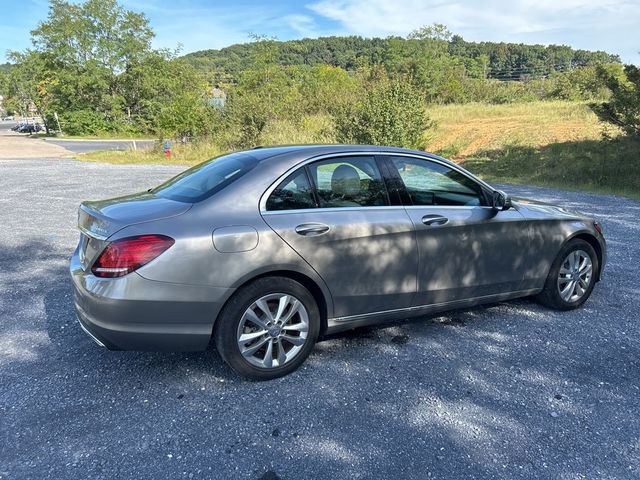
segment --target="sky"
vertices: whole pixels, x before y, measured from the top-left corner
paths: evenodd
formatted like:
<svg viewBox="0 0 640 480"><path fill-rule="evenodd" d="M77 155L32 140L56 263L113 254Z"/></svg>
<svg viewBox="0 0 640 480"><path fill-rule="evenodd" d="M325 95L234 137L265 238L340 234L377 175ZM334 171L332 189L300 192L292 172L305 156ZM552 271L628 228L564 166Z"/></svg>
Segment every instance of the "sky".
<svg viewBox="0 0 640 480"><path fill-rule="evenodd" d="M250 34L264 35L282 40L333 35L358 35L366 37L405 36L418 27L435 23L445 24L451 31L471 41L498 41L549 44L563 44L587 50L601 50L620 55L623 62L640 65L640 0L461 0L455 1L429 0L264 0L119 0L125 7L146 14L156 35L154 47L175 49L180 44L184 53L206 49L217 49L236 43L248 42ZM0 0L0 63L6 61L6 50L21 50L30 46L30 31L47 16L48 0Z"/></svg>

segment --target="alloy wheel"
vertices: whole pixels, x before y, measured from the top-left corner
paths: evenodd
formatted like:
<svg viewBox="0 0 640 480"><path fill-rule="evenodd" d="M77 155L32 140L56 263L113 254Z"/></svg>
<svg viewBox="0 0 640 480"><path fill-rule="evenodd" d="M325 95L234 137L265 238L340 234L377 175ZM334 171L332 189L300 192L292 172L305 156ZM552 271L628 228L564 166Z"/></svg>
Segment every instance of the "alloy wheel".
<svg viewBox="0 0 640 480"><path fill-rule="evenodd" d="M306 309L300 300L290 294L280 293L274 293L262 297L252 303L242 316L237 331L237 343L241 354L250 364L256 367L266 369L281 367L299 354L305 344L309 330L309 317Z"/></svg>
<svg viewBox="0 0 640 480"><path fill-rule="evenodd" d="M589 254L582 250L574 250L565 258L560 267L557 285L560 296L564 301L569 303L577 301L583 297L587 291L592 280L593 272L593 264Z"/></svg>

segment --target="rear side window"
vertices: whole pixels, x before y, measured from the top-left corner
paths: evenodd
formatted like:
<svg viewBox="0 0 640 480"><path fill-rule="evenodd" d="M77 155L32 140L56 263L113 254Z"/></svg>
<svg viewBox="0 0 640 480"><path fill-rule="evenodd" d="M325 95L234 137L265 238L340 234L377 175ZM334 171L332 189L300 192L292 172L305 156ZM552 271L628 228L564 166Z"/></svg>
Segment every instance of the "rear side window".
<svg viewBox="0 0 640 480"><path fill-rule="evenodd" d="M341 157L312 163L308 167L311 176L316 185L319 207L324 208L380 206L390 205L384 182L373 157Z"/></svg>
<svg viewBox="0 0 640 480"><path fill-rule="evenodd" d="M209 197L227 186L253 168L258 163L258 159L244 152L230 154L215 158L195 166L152 190L151 192L159 196L182 202L195 203Z"/></svg>
<svg viewBox="0 0 640 480"><path fill-rule="evenodd" d="M266 207L268 211L316 208L313 191L306 173L305 169L302 168L295 172L285 179L272 193L267 200Z"/></svg>

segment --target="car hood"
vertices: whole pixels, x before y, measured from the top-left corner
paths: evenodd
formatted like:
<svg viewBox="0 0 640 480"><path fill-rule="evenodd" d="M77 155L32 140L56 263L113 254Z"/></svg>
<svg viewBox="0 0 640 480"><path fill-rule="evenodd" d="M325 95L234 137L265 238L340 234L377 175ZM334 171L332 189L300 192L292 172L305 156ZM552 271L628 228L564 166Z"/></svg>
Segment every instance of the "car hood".
<svg viewBox="0 0 640 480"><path fill-rule="evenodd" d="M518 211L526 217L532 217L539 218L544 217L548 218L575 219L587 219L587 216L575 210L561 206L532 199L517 197L512 197L512 204L516 207Z"/></svg>
<svg viewBox="0 0 640 480"><path fill-rule="evenodd" d="M81 203L78 215L78 226L84 232L96 238L105 239L127 226L172 217L183 214L191 208L193 204L166 199L147 192L98 201L86 201Z"/></svg>

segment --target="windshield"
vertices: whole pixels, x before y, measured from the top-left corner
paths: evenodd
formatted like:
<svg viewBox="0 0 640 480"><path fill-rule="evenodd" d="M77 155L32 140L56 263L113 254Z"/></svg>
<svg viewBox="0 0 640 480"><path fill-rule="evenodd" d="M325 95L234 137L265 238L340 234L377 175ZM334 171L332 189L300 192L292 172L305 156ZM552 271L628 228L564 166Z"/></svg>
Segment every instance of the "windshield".
<svg viewBox="0 0 640 480"><path fill-rule="evenodd" d="M250 170L258 163L258 159L244 152L221 156L202 163L189 169L152 190L151 193L168 199L191 203L195 203L205 199L218 192Z"/></svg>

